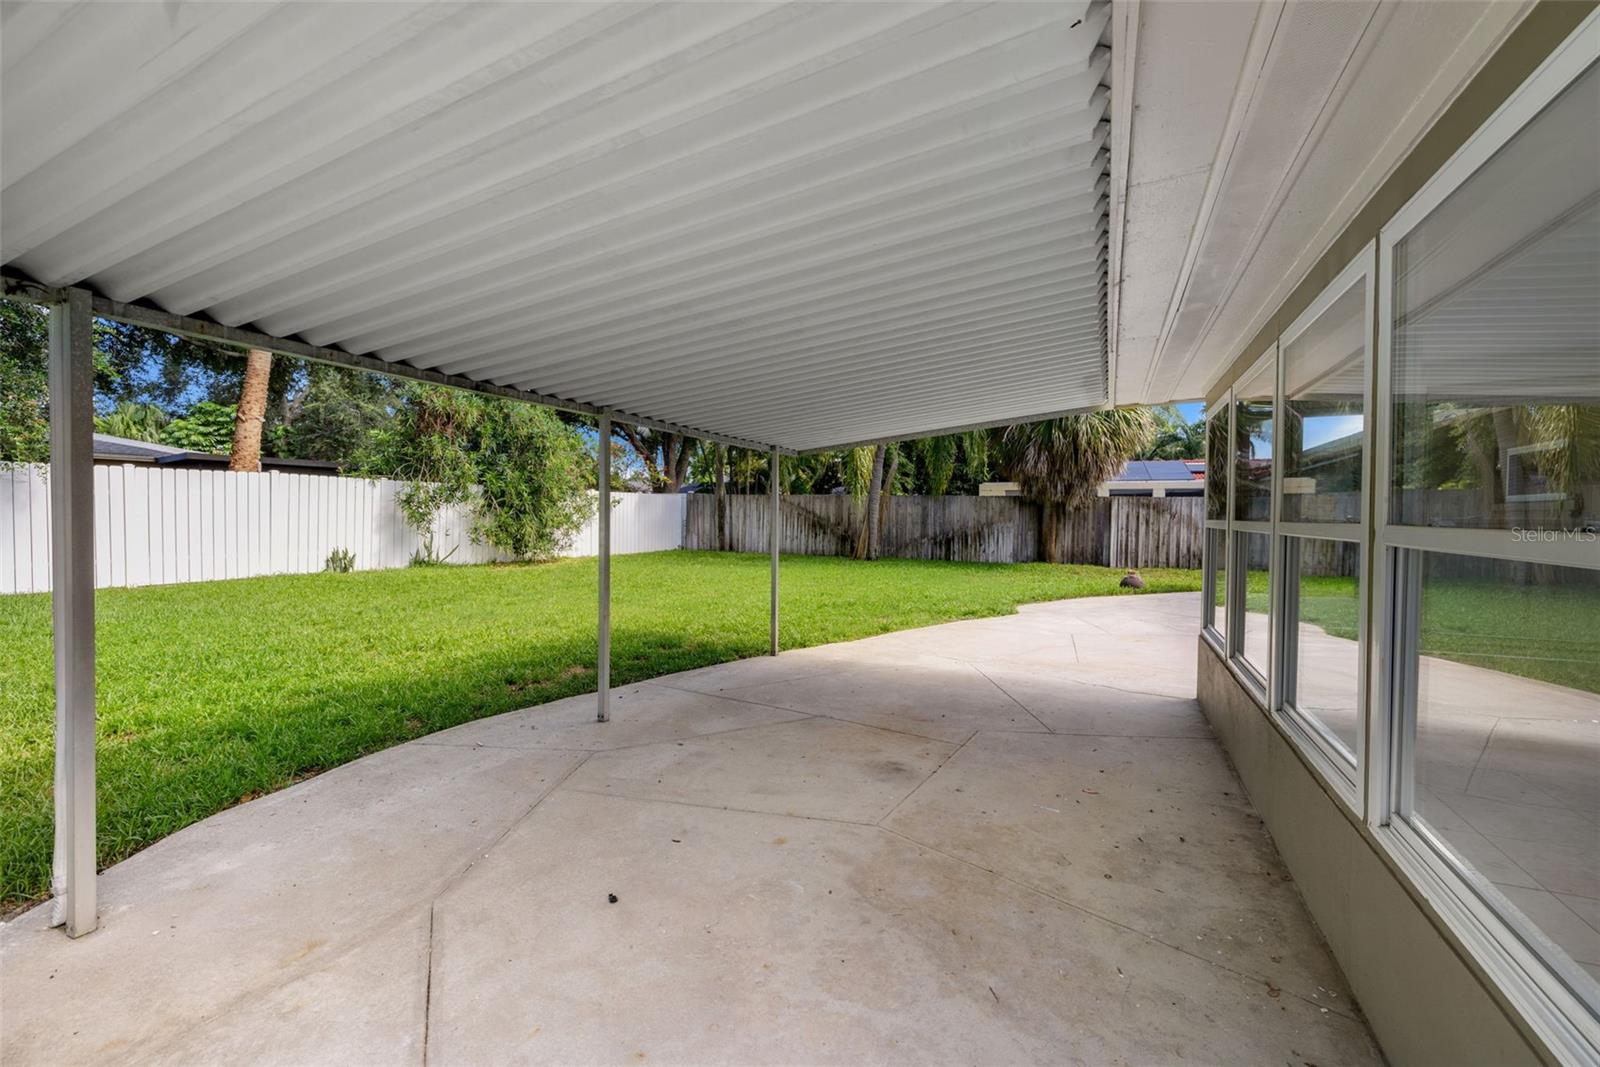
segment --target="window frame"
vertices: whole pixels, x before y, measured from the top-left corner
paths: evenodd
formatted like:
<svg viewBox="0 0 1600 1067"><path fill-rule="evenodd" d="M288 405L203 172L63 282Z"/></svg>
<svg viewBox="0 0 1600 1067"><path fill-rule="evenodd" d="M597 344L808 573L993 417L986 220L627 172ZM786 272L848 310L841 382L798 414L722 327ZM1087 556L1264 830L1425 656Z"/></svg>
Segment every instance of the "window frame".
<svg viewBox="0 0 1600 1067"><path fill-rule="evenodd" d="M1216 627L1216 606L1215 599L1217 576L1216 563L1211 546L1211 531L1219 531L1222 535L1222 557L1224 561L1231 561L1232 465L1230 453L1229 462L1225 464L1221 475L1224 485L1224 519L1209 518L1209 499L1202 506L1202 635L1226 662L1229 658L1227 636L1231 629L1227 615L1232 598L1226 583L1232 567L1224 567L1223 610L1224 627L1220 632ZM1230 387L1224 390L1219 400L1220 409L1207 410L1206 438L1206 493L1210 492L1212 481L1211 431L1213 420L1220 418L1225 421L1224 435L1230 441L1232 437L1232 403L1233 391Z"/></svg>
<svg viewBox="0 0 1600 1067"><path fill-rule="evenodd" d="M1278 351L1273 486L1274 561L1278 568L1273 583L1278 602L1273 620L1274 646L1272 711L1311 762L1351 810L1360 816L1363 808L1362 769L1368 762L1370 624L1374 465L1374 397L1377 240L1369 241L1280 335L1276 347ZM1365 332L1362 372L1363 431L1361 465L1361 516L1358 522L1301 522L1282 519L1287 366L1286 349L1319 321L1339 300L1359 285L1362 291ZM1300 541L1325 540L1356 544L1358 553L1358 669L1356 683L1357 720L1356 743L1353 752L1316 717L1302 711L1292 703L1290 691L1298 660L1298 567L1292 575L1288 565Z"/></svg>
<svg viewBox="0 0 1600 1067"><path fill-rule="evenodd" d="M1372 445L1376 456L1372 502L1371 596L1379 597L1380 652L1368 696L1367 820L1370 830L1448 923L1469 952L1549 1046L1578 1060L1600 1058L1600 1008L1574 988L1571 963L1544 950L1550 940L1454 851L1446 839L1413 812L1418 685L1417 668L1423 560L1427 551L1600 570L1600 555L1591 543L1572 538L1531 542L1515 540L1516 531L1399 525L1389 522L1394 478L1393 354L1395 253L1397 246L1566 89L1600 60L1600 11L1592 12L1580 25L1381 229L1378 241L1376 384Z"/></svg>
<svg viewBox="0 0 1600 1067"><path fill-rule="evenodd" d="M1274 704L1275 653L1278 643L1274 630L1279 613L1275 602L1280 593L1278 548L1275 534L1279 505L1275 489L1280 474L1278 453L1282 423L1280 412L1281 365L1278 341L1274 340L1237 378L1227 391L1229 416L1228 509L1229 550L1226 599L1227 621L1227 660L1235 675L1270 712ZM1237 383L1253 378L1271 364L1272 374L1273 469L1269 486L1269 518L1265 520L1241 520L1236 517L1237 489ZM1247 534L1264 534L1268 539L1269 598L1268 603L1267 648L1260 667L1245 658L1244 625L1248 572L1246 562L1248 557Z"/></svg>

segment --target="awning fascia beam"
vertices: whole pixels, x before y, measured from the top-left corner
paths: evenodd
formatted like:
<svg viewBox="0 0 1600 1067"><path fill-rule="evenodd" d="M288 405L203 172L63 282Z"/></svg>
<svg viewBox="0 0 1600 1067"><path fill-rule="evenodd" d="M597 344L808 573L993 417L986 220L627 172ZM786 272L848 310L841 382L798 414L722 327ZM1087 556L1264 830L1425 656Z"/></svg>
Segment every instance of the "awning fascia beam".
<svg viewBox="0 0 1600 1067"><path fill-rule="evenodd" d="M94 315L174 335L269 351L275 354L540 405L559 410L619 421L765 453L776 446L769 443L718 433L637 414L418 367L272 335L244 327L227 326L206 317L173 313L144 304L117 301L90 290ZM46 286L28 278L8 272L1 277L4 298L36 304L55 305L65 302L68 289ZM792 449L779 449L786 454L794 454Z"/></svg>
<svg viewBox="0 0 1600 1067"><path fill-rule="evenodd" d="M858 441L797 449L797 455L810 455L833 451L866 447L989 429L996 429L1111 409L1111 403L1103 402L1067 409L937 429L926 430Z"/></svg>

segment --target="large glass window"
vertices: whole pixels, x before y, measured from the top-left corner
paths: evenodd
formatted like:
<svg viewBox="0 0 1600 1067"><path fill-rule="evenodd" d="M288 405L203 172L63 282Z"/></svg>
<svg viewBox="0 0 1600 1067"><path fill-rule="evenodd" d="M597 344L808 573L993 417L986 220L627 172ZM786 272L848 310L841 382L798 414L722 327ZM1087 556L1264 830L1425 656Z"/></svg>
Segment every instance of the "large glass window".
<svg viewBox="0 0 1600 1067"><path fill-rule="evenodd" d="M1234 518L1241 521L1268 522L1271 518L1272 453L1273 443L1273 402L1275 394L1275 361L1270 358L1263 361L1239 383L1233 408Z"/></svg>
<svg viewBox="0 0 1600 1067"><path fill-rule="evenodd" d="M1358 747L1361 703L1360 588L1360 546L1353 542L1313 538L1289 537L1284 540L1284 572L1286 576L1284 676L1283 701L1306 718L1353 768Z"/></svg>
<svg viewBox="0 0 1600 1067"><path fill-rule="evenodd" d="M1283 345L1284 385L1283 466L1281 519L1285 522L1357 522L1361 521L1366 357L1371 320L1367 308L1365 276L1360 276L1308 327Z"/></svg>
<svg viewBox="0 0 1600 1067"><path fill-rule="evenodd" d="M1225 520L1228 516L1227 506L1228 496L1228 476L1231 451L1229 443L1228 419L1230 414L1225 401L1219 408L1208 412L1206 446L1206 519L1211 520Z"/></svg>
<svg viewBox="0 0 1600 1067"><path fill-rule="evenodd" d="M1577 997L1600 1013L1600 165L1600 68L1592 65L1565 85L1539 89L1549 102L1518 129L1484 128L1502 143L1480 166L1463 165L1444 198L1401 210L1390 245L1389 391L1392 416L1387 523L1379 532L1392 573L1394 673L1385 683L1401 739L1392 780L1396 826L1415 828L1506 922L1505 942L1526 944L1550 964L1539 988L1552 998Z"/></svg>
<svg viewBox="0 0 1600 1067"><path fill-rule="evenodd" d="M1212 630L1225 640L1227 629L1226 595L1227 591L1227 574L1226 529L1209 527L1206 531L1206 551L1205 560L1208 571L1206 578L1209 599L1205 610L1204 625Z"/></svg>
<svg viewBox="0 0 1600 1067"><path fill-rule="evenodd" d="M1460 858L1476 869L1526 920L1591 975L1600 979L1600 624L1600 571L1431 552L1414 554L1420 591L1414 651L1415 700L1412 809Z"/></svg>
<svg viewBox="0 0 1600 1067"><path fill-rule="evenodd" d="M1264 682L1268 675L1270 646L1271 588L1270 560L1272 539L1267 533L1235 532L1242 593L1241 610L1235 614L1235 623L1240 627L1234 638L1239 660Z"/></svg>
<svg viewBox="0 0 1600 1067"><path fill-rule="evenodd" d="M1394 246L1392 380L1395 427L1390 522L1411 525L1509 530L1570 531L1600 527L1600 121L1600 69L1592 66Z"/></svg>

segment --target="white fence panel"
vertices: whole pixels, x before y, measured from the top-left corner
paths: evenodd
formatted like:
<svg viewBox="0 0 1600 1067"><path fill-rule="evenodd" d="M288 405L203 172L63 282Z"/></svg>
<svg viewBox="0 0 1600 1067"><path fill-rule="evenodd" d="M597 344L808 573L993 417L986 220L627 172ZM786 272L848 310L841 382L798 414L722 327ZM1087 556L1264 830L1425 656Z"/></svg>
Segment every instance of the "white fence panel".
<svg viewBox="0 0 1600 1067"><path fill-rule="evenodd" d="M421 538L407 525L396 500L404 482L283 473L236 473L218 470L186 470L130 465L98 465L95 470L96 580L97 587L161 584L322 570L333 548L354 551L357 570L404 568L421 546ZM18 466L0 470L0 594L46 592L50 586L50 539L47 467ZM675 549L682 545L687 499L681 494L613 493L613 553L620 554ZM452 564L485 563L502 558L494 548L471 541L469 512L463 508L448 508L437 517L434 528L435 552ZM596 521L589 519L563 555L594 555L598 550Z"/></svg>
<svg viewBox="0 0 1600 1067"><path fill-rule="evenodd" d="M649 494L612 492L612 547L613 555L657 551L682 547L688 497L683 494ZM598 526L592 517L574 538L564 555L575 556L592 556L598 554Z"/></svg>

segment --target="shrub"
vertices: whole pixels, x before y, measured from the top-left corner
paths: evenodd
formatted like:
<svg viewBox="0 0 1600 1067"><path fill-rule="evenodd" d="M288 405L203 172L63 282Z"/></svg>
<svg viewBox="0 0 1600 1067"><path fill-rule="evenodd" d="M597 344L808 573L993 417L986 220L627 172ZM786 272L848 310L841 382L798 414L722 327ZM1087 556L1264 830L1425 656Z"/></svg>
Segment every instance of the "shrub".
<svg viewBox="0 0 1600 1067"><path fill-rule="evenodd" d="M366 472L405 479L410 482L397 499L407 521L423 538L422 560L436 562L431 533L435 517L446 507L463 504L472 514L472 537L523 561L556 556L591 514L594 504L585 481L592 459L578 430L544 407L430 386L409 386L393 422L379 433Z"/></svg>

